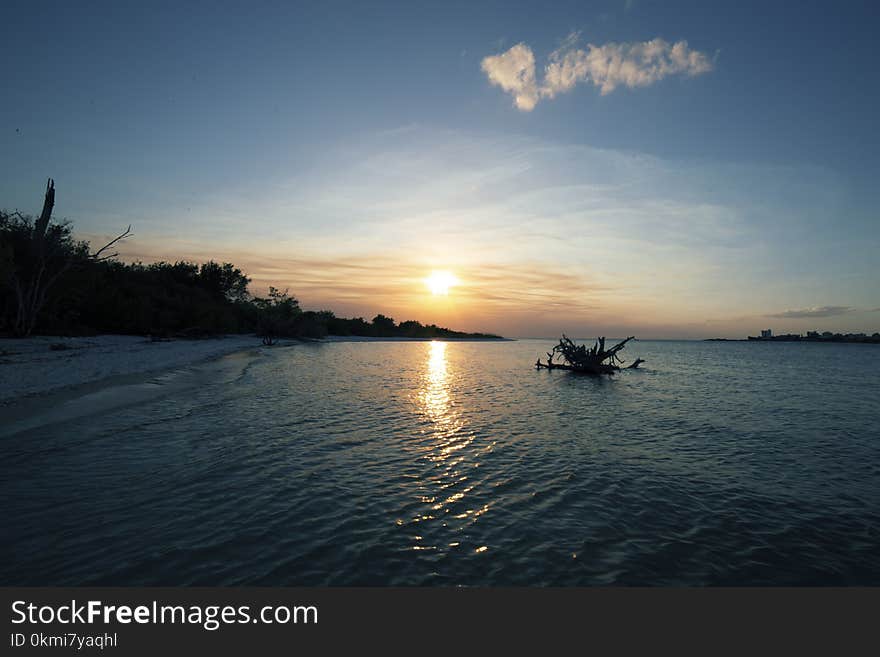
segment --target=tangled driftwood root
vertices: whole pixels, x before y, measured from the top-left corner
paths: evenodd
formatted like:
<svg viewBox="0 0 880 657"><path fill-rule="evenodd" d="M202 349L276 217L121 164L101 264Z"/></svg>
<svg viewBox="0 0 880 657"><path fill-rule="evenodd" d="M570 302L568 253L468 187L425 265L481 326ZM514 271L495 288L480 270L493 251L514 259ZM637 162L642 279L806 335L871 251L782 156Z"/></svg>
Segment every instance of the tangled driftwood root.
<svg viewBox="0 0 880 657"><path fill-rule="evenodd" d="M635 369L645 360L638 358L626 368L622 367L623 362L618 354L630 340L635 340L634 336L629 337L606 350L604 337L599 337L591 348L577 344L563 335L559 343L547 354L548 358L545 364L539 358L535 364L537 369L560 369L589 374L612 374L622 369ZM553 362L557 356L561 358L561 362Z"/></svg>

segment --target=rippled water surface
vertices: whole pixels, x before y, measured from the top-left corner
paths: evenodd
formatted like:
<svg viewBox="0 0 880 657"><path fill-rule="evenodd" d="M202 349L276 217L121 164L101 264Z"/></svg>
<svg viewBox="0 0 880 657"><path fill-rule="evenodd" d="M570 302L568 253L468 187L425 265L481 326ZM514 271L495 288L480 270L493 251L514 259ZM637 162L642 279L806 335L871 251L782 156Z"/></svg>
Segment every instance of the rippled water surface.
<svg viewBox="0 0 880 657"><path fill-rule="evenodd" d="M648 359L644 369L602 379L532 369L535 358L553 346L548 340L497 343L349 343L307 344L237 355L180 375L193 381L127 406L27 430L0 440L1 584L526 585L880 584L880 345L635 342L623 353Z"/></svg>

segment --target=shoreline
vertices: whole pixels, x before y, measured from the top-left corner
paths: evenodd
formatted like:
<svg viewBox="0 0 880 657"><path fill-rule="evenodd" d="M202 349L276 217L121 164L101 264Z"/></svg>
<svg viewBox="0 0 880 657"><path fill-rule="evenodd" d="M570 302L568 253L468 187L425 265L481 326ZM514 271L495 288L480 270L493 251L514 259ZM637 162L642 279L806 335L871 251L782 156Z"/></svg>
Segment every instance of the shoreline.
<svg viewBox="0 0 880 657"><path fill-rule="evenodd" d="M346 336L328 335L323 338L311 340L313 342L420 342L429 342L433 341L452 342L502 342L517 341L513 338L500 337L494 338L464 337L408 337L396 336L392 337L366 336Z"/></svg>
<svg viewBox="0 0 880 657"><path fill-rule="evenodd" d="M144 379L177 369L188 367L237 353L309 343L313 344L347 342L425 342L436 340L455 342L497 342L511 339L374 337L366 336L328 336L322 339L282 339L271 347L264 346L256 334L234 334L202 339L177 339L153 342L142 336L104 334L86 337L39 336L26 338L0 338L0 416L7 417L12 406L27 405L37 400L56 395L65 397L76 396L77 392L90 393L98 389Z"/></svg>
<svg viewBox="0 0 880 657"><path fill-rule="evenodd" d="M0 412L10 405L30 399L99 384L104 381L111 385L115 379L153 375L219 358L233 353L262 348L261 340L256 335L230 335L213 338L188 340L184 339L153 342L141 336L108 335L75 338L48 336L0 339Z"/></svg>

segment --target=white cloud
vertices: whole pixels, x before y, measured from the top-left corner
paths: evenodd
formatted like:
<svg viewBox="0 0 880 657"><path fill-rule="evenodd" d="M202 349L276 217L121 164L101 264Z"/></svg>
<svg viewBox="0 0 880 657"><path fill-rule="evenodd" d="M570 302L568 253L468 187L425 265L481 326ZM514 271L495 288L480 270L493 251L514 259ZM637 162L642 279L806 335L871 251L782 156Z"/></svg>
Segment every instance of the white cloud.
<svg viewBox="0 0 880 657"><path fill-rule="evenodd" d="M492 84L499 86L514 97L515 104L520 110L531 111L539 99L535 73L535 60L533 52L527 45L521 43L514 46L501 55L484 57L481 66Z"/></svg>
<svg viewBox="0 0 880 657"><path fill-rule="evenodd" d="M482 62L482 68L491 82L514 96L515 105L522 111L532 111L540 98L551 98L568 91L581 82L589 82L599 88L602 95L609 94L621 85L631 88L648 86L668 76L679 74L692 77L712 70L712 63L705 53L691 49L685 40L671 44L659 37L642 43L609 43L599 46L589 44L586 51L576 47L578 35L574 33L566 38L561 46L550 54L544 72L543 82L539 84L537 79L534 54L530 47L523 43L518 44L500 55L485 57Z"/></svg>

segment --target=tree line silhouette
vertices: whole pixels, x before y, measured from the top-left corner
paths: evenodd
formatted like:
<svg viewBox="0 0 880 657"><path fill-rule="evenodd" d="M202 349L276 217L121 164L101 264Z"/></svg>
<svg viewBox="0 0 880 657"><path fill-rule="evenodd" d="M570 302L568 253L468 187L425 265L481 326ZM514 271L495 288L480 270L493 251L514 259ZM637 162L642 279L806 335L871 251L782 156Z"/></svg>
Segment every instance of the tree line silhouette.
<svg viewBox="0 0 880 657"><path fill-rule="evenodd" d="M112 249L121 241L131 236L131 227L95 251L88 242L75 239L71 223L51 221L55 198L54 180L48 180L43 209L39 218L17 212L0 211L0 335L21 337L34 334L57 335L79 335L105 333L149 335L157 339L168 337L201 337L226 333L258 333L267 345L282 337L320 338L328 335L383 337L437 337L498 338L488 334L460 332L412 320L399 323L381 313L368 322L363 318L341 318L329 310L305 311L289 292L270 287L265 298L249 293L250 278L231 263L208 262L199 264L191 262L122 263Z"/></svg>

